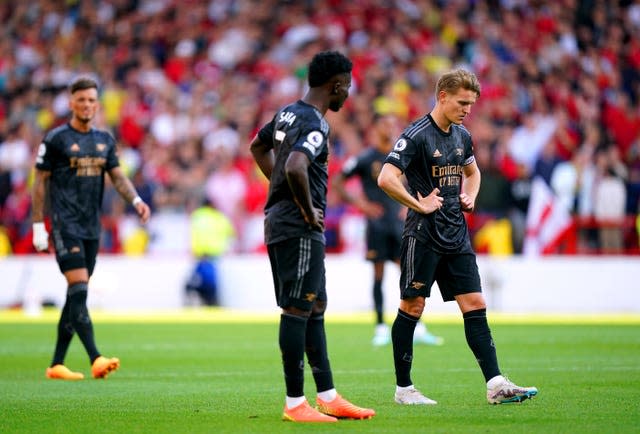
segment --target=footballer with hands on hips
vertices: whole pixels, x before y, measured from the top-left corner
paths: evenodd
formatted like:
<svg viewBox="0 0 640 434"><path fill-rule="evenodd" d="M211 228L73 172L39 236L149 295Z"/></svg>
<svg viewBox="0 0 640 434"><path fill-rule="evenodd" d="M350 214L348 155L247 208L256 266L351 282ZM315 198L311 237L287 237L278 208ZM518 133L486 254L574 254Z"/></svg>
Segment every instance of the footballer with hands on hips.
<svg viewBox="0 0 640 434"><path fill-rule="evenodd" d="M436 85L436 103L432 111L409 125L404 131L387 157L378 178L378 185L391 197L409 208L404 230L401 255L400 304L392 329L393 354L396 377L395 401L399 404L412 405L437 404L414 387L411 377L414 330L422 315L433 284L437 282L444 302L456 300L463 318L466 341L478 363L486 383L486 396L489 403L495 404L524 401L538 394L537 388L517 386L501 374L498 364L496 350L486 315L486 303L482 292L479 272L463 212L472 212L480 186L481 175L474 156L471 135L462 124L480 94L480 84L475 74L460 68L442 74ZM404 173L409 189L400 181Z"/></svg>
<svg viewBox="0 0 640 434"><path fill-rule="evenodd" d="M308 91L302 98L281 108L269 123L262 127L250 145L252 154L261 171L269 181L269 194L265 208L265 239L272 271L276 301L281 310L278 341L281 352L286 391L283 420L296 422L336 422L338 418L367 419L375 415L375 410L356 406L339 395L334 385L327 347L324 315L327 304L325 259L324 211L326 207L330 128L325 116L327 110L338 112L348 97L351 84L352 62L339 51L326 51L315 54L308 66ZM305 352L316 384L316 409L307 402L304 392L304 360Z"/></svg>
<svg viewBox="0 0 640 434"><path fill-rule="evenodd" d="M38 149L35 167L35 178L32 194L33 245L37 251L49 251L49 234L44 224L45 202L49 203L51 222L51 235L57 263L67 282L67 294L57 328L57 338L52 362L46 372L46 377L52 379L79 380L85 377L82 373L72 371L64 365L64 360L72 338L77 333L89 357L92 377L103 378L120 367L119 358L102 356L95 343L92 323L87 306L88 283L95 266L101 230L100 213L104 189L104 174L108 174L113 185L122 198L133 205L142 223L146 223L150 216L150 208L138 195L133 185L119 166L115 139L107 132L93 127L93 121L99 107L98 83L90 78L82 77L75 80L69 87L69 107L72 115L68 122L49 131Z"/></svg>

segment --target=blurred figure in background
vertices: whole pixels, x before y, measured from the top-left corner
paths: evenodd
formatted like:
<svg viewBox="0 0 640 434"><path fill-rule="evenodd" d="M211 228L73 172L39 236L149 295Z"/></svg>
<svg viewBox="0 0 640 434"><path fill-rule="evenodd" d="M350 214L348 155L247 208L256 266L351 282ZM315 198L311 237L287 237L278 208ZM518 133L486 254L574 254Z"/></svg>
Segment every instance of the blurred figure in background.
<svg viewBox="0 0 640 434"><path fill-rule="evenodd" d="M150 208L139 196L130 180L125 176L117 157L115 140L108 132L96 129L91 125L99 108L97 83L91 78L80 78L71 83L69 106L72 114L69 122L48 132L39 147L35 165L36 169L32 198L33 244L37 251L49 251L49 235L45 227L45 202L50 204L51 226L56 259L67 283L67 297L60 316L55 350L51 364L46 371L47 378L53 379L74 380L83 379L83 374L69 370L63 363L73 336L77 332L90 359L93 378L103 378L120 367L119 358L108 358L101 355L94 339L93 326L87 307L89 280L94 270L101 232L100 213L104 189L104 176L107 172L114 187L121 197L134 206L141 222L146 223L150 216Z"/></svg>
<svg viewBox="0 0 640 434"><path fill-rule="evenodd" d="M219 304L218 283L218 258L228 251L231 247L236 235L234 227L230 219L220 211L208 200L204 200L201 205L190 214L191 251L197 263L186 285L186 305L193 305L202 304L208 306L215 306Z"/></svg>

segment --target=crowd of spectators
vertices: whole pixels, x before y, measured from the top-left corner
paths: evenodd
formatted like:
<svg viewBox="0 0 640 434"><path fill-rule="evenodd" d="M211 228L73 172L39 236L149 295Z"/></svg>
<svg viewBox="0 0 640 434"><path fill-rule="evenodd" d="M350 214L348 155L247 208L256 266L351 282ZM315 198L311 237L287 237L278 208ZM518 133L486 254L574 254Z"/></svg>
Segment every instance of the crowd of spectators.
<svg viewBox="0 0 640 434"><path fill-rule="evenodd" d="M5 0L0 3L0 184L0 228L10 252L30 253L30 178L36 150L46 130L69 119L66 86L78 75L90 75L100 82L102 110L97 124L111 131L119 142L121 162L157 218L168 215L186 215L206 198L231 218L239 235L235 248L239 252L257 251L261 246L262 210L268 187L249 155L248 144L259 127L283 104L304 94L307 62L317 50L340 49L354 61L352 94L342 112L329 114L332 131L331 175L340 167L341 162L367 145L367 134L375 113L395 113L406 123L431 110L436 78L443 70L460 65L477 73L483 92L465 125L472 133L483 182L471 230L487 220L506 218L512 227L514 252L521 250L532 177L541 175L576 218L595 222L601 214L609 222L637 215L640 196L640 0L567 0L545 1L525 0L97 0ZM105 250L118 251L127 232L120 227L130 210L107 188L105 195ZM330 192L327 218L329 249L341 251L355 231L343 228L344 219L354 213ZM624 236L607 251L617 253L637 247L639 238ZM602 242L588 226L581 243L597 252Z"/></svg>

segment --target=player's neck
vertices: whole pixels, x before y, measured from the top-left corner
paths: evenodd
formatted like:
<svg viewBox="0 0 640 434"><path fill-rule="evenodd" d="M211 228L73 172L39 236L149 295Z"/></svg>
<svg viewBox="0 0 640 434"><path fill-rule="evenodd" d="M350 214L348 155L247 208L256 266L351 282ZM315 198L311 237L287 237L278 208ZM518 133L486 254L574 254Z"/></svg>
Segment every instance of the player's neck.
<svg viewBox="0 0 640 434"><path fill-rule="evenodd" d="M430 115L438 127L438 128L446 133L448 133L452 123L446 118L436 106L431 112Z"/></svg>
<svg viewBox="0 0 640 434"><path fill-rule="evenodd" d="M302 101L308 104L313 106L324 116L328 109L328 103L323 95L318 93L313 90L315 89L310 89L305 95L302 99Z"/></svg>
<svg viewBox="0 0 640 434"><path fill-rule="evenodd" d="M69 123L73 129L83 133L89 132L91 129L91 122L83 122L75 118L72 118Z"/></svg>

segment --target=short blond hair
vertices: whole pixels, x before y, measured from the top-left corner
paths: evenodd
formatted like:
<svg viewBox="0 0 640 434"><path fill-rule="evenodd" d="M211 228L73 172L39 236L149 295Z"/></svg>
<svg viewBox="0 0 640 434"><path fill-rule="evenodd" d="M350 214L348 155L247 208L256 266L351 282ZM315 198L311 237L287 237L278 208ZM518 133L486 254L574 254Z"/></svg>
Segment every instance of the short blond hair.
<svg viewBox="0 0 640 434"><path fill-rule="evenodd" d="M469 71L462 69L454 69L443 74L438 80L436 87L436 97L442 91L449 93L454 93L461 88L467 90L474 91L479 98L481 91L481 89L479 81L475 74Z"/></svg>

